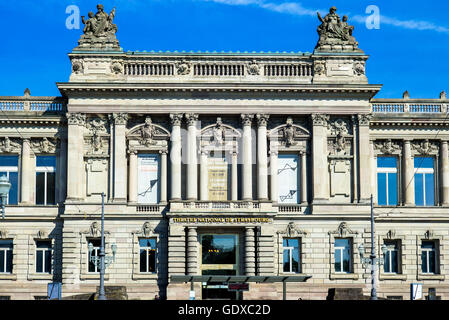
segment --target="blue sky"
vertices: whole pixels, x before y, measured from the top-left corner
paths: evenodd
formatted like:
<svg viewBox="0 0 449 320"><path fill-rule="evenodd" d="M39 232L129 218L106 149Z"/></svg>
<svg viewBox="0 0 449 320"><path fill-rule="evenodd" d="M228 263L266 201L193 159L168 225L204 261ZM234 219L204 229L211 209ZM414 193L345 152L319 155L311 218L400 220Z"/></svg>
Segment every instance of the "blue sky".
<svg viewBox="0 0 449 320"><path fill-rule="evenodd" d="M348 15L350 23L355 26L354 34L361 47L370 57L367 67L369 83L385 85L377 97L397 98L402 96L403 91L408 90L412 98L437 98L442 90L449 92L449 1L432 1L426 2L414 0L405 1L363 0L306 0L300 1L284 0L100 0L108 13L115 5L118 30L117 36L124 50L215 51L313 51L318 38L316 31L319 22L314 12L318 10L324 13L334 4L338 9L338 13ZM82 31L66 29L67 5L78 5L82 16L95 9L97 1L77 0L32 0L10 1L2 0L0 4L0 27L2 31L0 61L0 95L22 95L25 88L30 87L32 95L59 95L55 82L69 81L70 65L67 55L76 45ZM367 29L364 20L367 5L378 5L381 14L380 29Z"/></svg>

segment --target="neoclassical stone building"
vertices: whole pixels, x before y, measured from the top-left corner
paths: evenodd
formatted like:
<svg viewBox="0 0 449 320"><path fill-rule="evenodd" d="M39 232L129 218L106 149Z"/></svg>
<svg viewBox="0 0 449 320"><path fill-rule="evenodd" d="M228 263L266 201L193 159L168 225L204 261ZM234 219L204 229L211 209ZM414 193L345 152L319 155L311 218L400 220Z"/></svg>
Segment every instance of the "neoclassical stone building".
<svg viewBox="0 0 449 320"><path fill-rule="evenodd" d="M410 283L423 283L424 296L431 287L444 299L449 299L449 171L447 108L449 101L443 92L440 99L415 100L405 93L403 99L374 99L382 85L369 83L365 73L366 56L352 36L353 28L336 18L333 9L318 28L320 39L313 53L125 52L120 48L113 19L115 12L107 15L100 6L96 15L85 22L85 29L77 47L69 55L72 70L69 82L58 82L61 97L35 97L27 90L22 97L0 97L0 175L6 175L13 186L6 200L5 218L0 221L0 297L25 300L46 295L48 282L62 282L63 296L94 292L99 281L99 271L89 261L89 242L97 255L100 232L101 193L105 193L106 254L111 255L111 244L117 244L115 260L106 270L106 286L126 286L129 298L152 299L156 295L169 299L188 299L191 284L173 281L173 276L186 275L264 276L312 276L305 282L287 284L287 299L325 299L329 288L362 288L367 295L370 290L370 269L360 263L359 245L370 251L370 196L374 196L376 253L385 260L378 273L378 296L410 299ZM282 299L282 282L252 282L243 299ZM225 284L195 282L194 287L196 299L236 297Z"/></svg>

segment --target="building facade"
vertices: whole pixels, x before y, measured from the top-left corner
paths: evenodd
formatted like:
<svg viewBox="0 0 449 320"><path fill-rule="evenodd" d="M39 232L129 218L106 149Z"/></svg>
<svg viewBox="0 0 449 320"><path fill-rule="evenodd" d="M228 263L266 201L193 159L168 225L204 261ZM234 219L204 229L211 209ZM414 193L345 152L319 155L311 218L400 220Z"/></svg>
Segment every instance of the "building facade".
<svg viewBox="0 0 449 320"><path fill-rule="evenodd" d="M130 299L152 299L157 295L169 299L189 299L190 284L170 281L172 275L312 276L304 283L287 283L287 299L325 299L329 288L362 288L367 295L370 290L370 269L360 261L359 245L370 251L370 196L374 197L376 253L385 260L378 273L378 294L382 297L410 299L410 283L423 283L424 295L430 287L443 299L449 299L449 173L447 108L449 101L443 91L439 99L415 100L406 93L402 99L374 99L382 86L369 83L364 69L368 58L352 36L353 27L337 19L333 8L318 28L320 39L313 53L260 53L126 52L120 49L113 20L115 10L108 15L100 5L96 15L87 20L78 46L69 55L72 73L68 82L57 83L61 97L32 97L28 89L23 97L0 97L0 175L6 175L13 186L6 200L5 218L0 221L0 297L15 299L31 299L46 296L48 282L62 282L62 297L96 291L100 273L89 260L89 243L94 247L92 254L98 255L100 231L101 194L105 193L105 222L106 254L112 254L112 243L117 246L115 261L106 269L106 286L125 286ZM282 299L282 283L251 283L243 299ZM196 299L235 297L220 285L194 284Z"/></svg>

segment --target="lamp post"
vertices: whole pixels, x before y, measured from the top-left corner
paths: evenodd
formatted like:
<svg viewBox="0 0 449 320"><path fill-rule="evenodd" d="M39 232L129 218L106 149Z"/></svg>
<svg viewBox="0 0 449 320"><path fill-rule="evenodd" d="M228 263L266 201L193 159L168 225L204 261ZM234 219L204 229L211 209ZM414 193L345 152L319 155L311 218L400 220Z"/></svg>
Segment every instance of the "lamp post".
<svg viewBox="0 0 449 320"><path fill-rule="evenodd" d="M9 193L10 187L11 189L11 184L8 179L5 175L4 175L0 177L0 192L1 210L3 220L5 217L5 209L6 199Z"/></svg>
<svg viewBox="0 0 449 320"><path fill-rule="evenodd" d="M371 253L369 257L365 257L365 249L363 245L364 244L360 244L359 248L358 248L360 256L360 260L363 266L370 265L371 267L371 282L372 286L371 291L371 295L370 300L377 300L376 281L376 267L384 264L384 257L388 248L383 244L381 248L383 255L381 258L377 258L375 252L374 229L374 224L373 201L373 195L371 195Z"/></svg>
<svg viewBox="0 0 449 320"><path fill-rule="evenodd" d="M93 248L92 242L88 245L90 261L100 268L100 284L98 300L106 300L104 285L104 278L105 270L111 263L115 261L115 257L117 248L115 244L112 244L111 247L113 255L111 256L106 256L105 253L104 228L104 193L102 193L102 204L101 227L101 240L100 251L99 256L92 256Z"/></svg>

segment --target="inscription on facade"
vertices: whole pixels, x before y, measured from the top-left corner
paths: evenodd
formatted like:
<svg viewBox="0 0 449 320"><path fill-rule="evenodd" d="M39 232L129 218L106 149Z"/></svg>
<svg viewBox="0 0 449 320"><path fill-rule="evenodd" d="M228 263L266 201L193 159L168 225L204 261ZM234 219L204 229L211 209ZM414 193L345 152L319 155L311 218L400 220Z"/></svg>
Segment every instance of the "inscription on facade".
<svg viewBox="0 0 449 320"><path fill-rule="evenodd" d="M173 218L173 223L271 223L273 219L267 218L257 218L241 217L243 218L237 217L206 217L202 218L192 217L187 217L185 218Z"/></svg>

